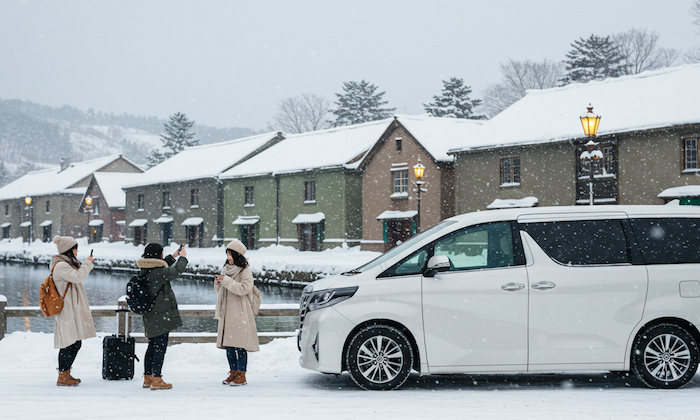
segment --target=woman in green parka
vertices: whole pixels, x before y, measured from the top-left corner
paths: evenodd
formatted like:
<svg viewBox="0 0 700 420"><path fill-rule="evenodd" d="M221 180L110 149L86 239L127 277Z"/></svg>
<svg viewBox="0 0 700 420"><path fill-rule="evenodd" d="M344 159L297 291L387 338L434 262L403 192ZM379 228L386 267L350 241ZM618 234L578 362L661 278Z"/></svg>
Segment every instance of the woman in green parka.
<svg viewBox="0 0 700 420"><path fill-rule="evenodd" d="M187 263L185 247L177 250L172 256L163 257L163 247L156 243L146 245L144 254L136 263L140 269L139 276L148 280L151 296L155 296L155 304L151 311L143 315L143 322L146 336L149 342L144 361L144 382L143 387L153 390L168 389L172 388L172 384L165 383L162 379L161 372L168 341L169 332L183 325L175 296L170 283L184 272Z"/></svg>

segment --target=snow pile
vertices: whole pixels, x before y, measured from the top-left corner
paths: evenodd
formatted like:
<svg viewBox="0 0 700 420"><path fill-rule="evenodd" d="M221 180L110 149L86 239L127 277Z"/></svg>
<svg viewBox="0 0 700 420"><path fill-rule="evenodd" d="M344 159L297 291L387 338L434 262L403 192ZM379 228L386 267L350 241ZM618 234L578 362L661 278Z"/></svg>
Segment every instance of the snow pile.
<svg viewBox="0 0 700 420"><path fill-rule="evenodd" d="M338 247L318 252L302 252L290 246L273 245L257 250L250 250L246 252L252 270L256 275L263 276L269 271L282 272L298 272L313 273L320 276L338 274L356 268L377 257L381 253L366 251L360 251L359 247ZM94 250L95 263L99 267L116 267L135 268L135 262L144 252L144 245L136 246L122 242L87 244L87 238L78 238L78 258L82 260L90 255L90 251ZM18 260L49 264L52 256L56 254L55 244L36 241L31 244L23 243L21 238L14 239L0 241L0 260ZM225 260L225 249L221 248L187 248L188 273L218 273ZM165 249L166 255L175 251L179 245L174 242Z"/></svg>

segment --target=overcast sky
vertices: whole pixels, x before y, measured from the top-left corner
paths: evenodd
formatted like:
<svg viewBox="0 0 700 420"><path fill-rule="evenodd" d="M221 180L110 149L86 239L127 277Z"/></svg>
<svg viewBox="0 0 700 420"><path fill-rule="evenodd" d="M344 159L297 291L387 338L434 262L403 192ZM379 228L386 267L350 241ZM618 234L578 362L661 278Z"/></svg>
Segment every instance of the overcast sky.
<svg viewBox="0 0 700 420"><path fill-rule="evenodd" d="M480 98L482 89L500 80L499 63L510 59L562 60L575 39L593 34L603 36L641 26L660 33L660 46L686 50L700 41L688 11L693 0L424 0L383 1L379 0L264 0L63 1L1 0L0 5L0 99L22 99L53 106L70 105L80 109L168 118L172 113L183 112L198 123L220 127L238 126L265 130L281 99L305 93L320 94L333 102L345 81L365 79L378 86L397 113L423 114L422 104L441 92L443 78L458 77L474 88L473 98Z"/></svg>

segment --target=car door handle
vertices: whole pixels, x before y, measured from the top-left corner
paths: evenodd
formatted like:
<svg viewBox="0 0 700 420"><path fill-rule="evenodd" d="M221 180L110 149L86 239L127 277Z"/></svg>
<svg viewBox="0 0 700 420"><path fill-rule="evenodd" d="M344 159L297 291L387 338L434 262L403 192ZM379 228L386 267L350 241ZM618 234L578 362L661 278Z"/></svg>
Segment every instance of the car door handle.
<svg viewBox="0 0 700 420"><path fill-rule="evenodd" d="M506 284L501 286L502 290L511 292L513 291L517 291L521 290L525 288L525 285L511 282L511 283Z"/></svg>
<svg viewBox="0 0 700 420"><path fill-rule="evenodd" d="M548 290L553 288L557 285L554 283L548 282L546 281L542 281L544 282L533 283L531 287L536 290Z"/></svg>

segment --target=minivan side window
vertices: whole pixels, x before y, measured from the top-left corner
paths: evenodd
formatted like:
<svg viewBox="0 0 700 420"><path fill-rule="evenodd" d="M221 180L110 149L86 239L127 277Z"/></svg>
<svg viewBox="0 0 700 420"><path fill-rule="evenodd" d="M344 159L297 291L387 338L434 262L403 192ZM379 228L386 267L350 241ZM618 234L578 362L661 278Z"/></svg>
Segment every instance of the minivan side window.
<svg viewBox="0 0 700 420"><path fill-rule="evenodd" d="M700 219L670 218L656 218L652 219L631 219L631 223L645 264L700 263Z"/></svg>
<svg viewBox="0 0 700 420"><path fill-rule="evenodd" d="M503 222L469 227L455 232L436 241L434 247L434 255L446 255L450 259L451 265L450 271L455 271L473 269L514 266L513 246L510 222Z"/></svg>
<svg viewBox="0 0 700 420"><path fill-rule="evenodd" d="M425 270L428 259L429 251L429 247L425 246L397 263L380 275L380 277L387 277L407 275L413 275L422 274Z"/></svg>
<svg viewBox="0 0 700 420"><path fill-rule="evenodd" d="M595 265L629 263L630 259L628 250L627 241L621 220L610 219L606 220L565 221L520 224L522 229L529 234L550 258L562 264L569 265Z"/></svg>

